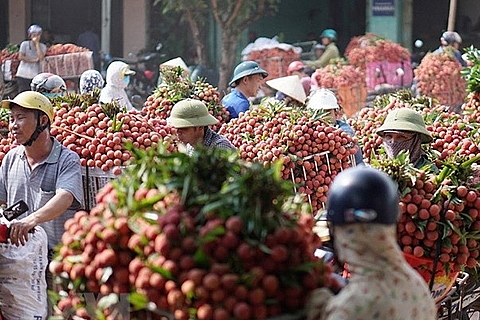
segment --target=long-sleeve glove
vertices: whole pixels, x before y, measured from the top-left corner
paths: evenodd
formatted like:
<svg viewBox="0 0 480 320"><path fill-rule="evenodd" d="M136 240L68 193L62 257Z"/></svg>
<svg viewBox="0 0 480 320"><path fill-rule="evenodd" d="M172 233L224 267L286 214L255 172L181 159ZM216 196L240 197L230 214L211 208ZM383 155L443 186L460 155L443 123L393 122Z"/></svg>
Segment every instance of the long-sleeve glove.
<svg viewBox="0 0 480 320"><path fill-rule="evenodd" d="M306 307L307 320L324 320L326 307L330 300L333 296L333 293L329 289L325 288L321 288L313 291L310 296L307 302Z"/></svg>

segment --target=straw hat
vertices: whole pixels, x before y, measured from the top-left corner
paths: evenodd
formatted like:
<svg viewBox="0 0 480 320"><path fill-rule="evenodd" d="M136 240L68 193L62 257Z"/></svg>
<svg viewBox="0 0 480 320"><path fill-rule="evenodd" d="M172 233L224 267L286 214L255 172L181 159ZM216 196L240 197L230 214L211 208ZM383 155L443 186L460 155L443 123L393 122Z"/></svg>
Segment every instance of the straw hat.
<svg viewBox="0 0 480 320"><path fill-rule="evenodd" d="M270 80L266 81L267 84L274 89L279 91L292 98L304 104L306 100L306 94L300 79L297 75L291 75L293 76L288 76Z"/></svg>

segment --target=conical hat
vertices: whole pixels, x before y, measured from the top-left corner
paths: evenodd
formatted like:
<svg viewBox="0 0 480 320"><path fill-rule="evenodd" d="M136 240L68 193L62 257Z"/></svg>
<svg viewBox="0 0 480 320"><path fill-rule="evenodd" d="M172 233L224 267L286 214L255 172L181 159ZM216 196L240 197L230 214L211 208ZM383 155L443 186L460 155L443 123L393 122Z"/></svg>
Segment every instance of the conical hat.
<svg viewBox="0 0 480 320"><path fill-rule="evenodd" d="M266 81L267 84L274 89L279 91L292 98L302 103L305 103L306 95L302 84L300 78L296 75L291 75L293 76L288 76L270 80Z"/></svg>
<svg viewBox="0 0 480 320"><path fill-rule="evenodd" d="M185 70L187 71L189 70L188 67L184 61L181 57L177 57L177 58L172 59L161 64L161 66L180 67Z"/></svg>

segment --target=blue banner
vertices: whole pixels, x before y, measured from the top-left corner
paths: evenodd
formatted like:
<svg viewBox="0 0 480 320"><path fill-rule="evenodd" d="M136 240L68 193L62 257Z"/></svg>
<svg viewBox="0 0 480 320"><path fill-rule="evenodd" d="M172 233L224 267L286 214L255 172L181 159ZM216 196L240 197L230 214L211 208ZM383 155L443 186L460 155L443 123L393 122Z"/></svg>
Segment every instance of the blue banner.
<svg viewBox="0 0 480 320"><path fill-rule="evenodd" d="M373 0L372 11L372 15L375 16L394 16L395 14L395 0Z"/></svg>

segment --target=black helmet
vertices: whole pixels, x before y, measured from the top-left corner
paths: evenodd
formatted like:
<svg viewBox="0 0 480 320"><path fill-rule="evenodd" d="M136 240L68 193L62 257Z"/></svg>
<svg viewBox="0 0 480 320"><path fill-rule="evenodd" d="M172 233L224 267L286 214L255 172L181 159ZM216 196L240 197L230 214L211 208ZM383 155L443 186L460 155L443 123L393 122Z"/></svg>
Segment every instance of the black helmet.
<svg viewBox="0 0 480 320"><path fill-rule="evenodd" d="M339 174L334 180L329 190L327 203L326 207L327 211L327 220L331 223L335 225L358 223L375 223L389 225L395 225L399 216L399 203L398 188L392 179L387 175L377 169L362 166L347 169Z"/></svg>

